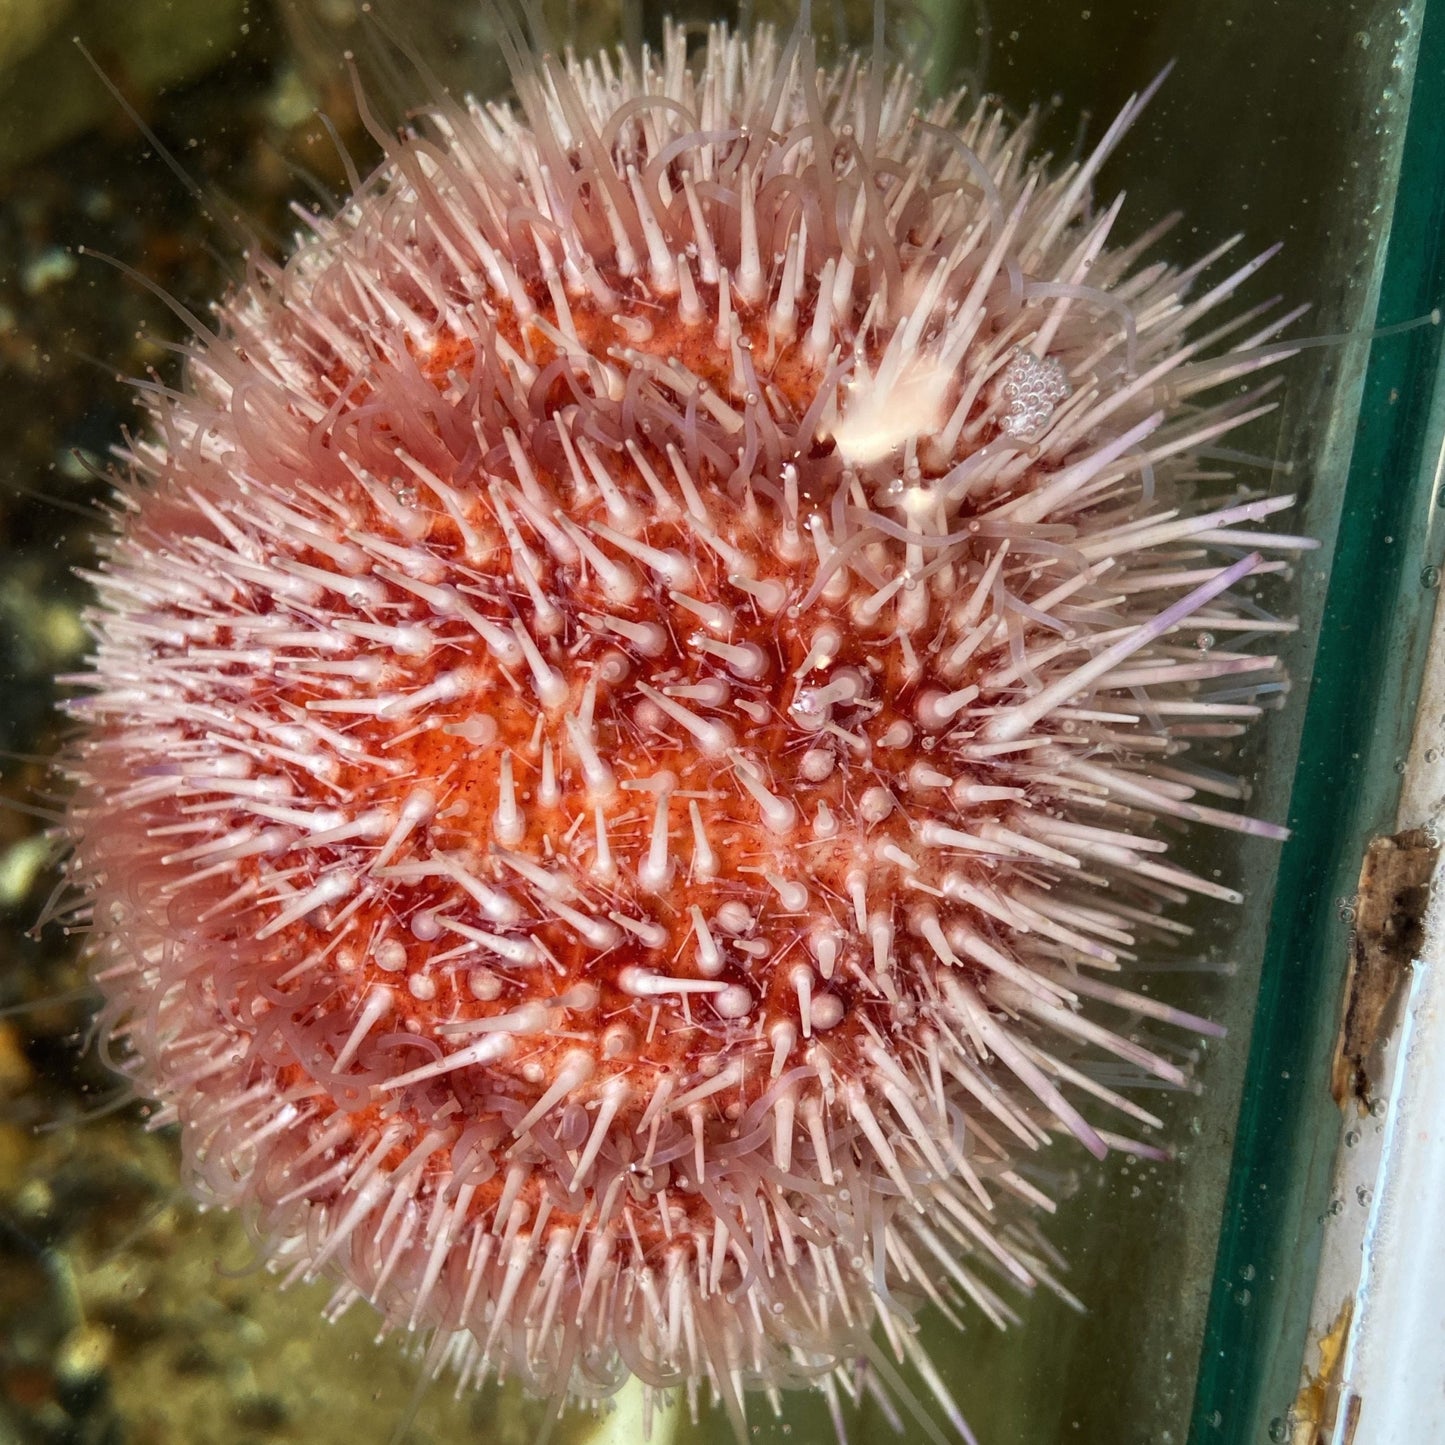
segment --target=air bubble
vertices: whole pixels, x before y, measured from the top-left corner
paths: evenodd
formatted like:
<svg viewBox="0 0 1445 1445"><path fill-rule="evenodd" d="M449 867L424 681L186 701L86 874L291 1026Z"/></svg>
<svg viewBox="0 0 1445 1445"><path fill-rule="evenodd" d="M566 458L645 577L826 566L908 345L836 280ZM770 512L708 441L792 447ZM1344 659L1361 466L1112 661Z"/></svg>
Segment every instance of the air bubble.
<svg viewBox="0 0 1445 1445"><path fill-rule="evenodd" d="M1072 389L1062 364L1052 356L1039 358L1020 348L1002 372L998 386L1006 408L999 424L1002 434L1028 441L1037 438L1048 425L1058 404L1070 396Z"/></svg>

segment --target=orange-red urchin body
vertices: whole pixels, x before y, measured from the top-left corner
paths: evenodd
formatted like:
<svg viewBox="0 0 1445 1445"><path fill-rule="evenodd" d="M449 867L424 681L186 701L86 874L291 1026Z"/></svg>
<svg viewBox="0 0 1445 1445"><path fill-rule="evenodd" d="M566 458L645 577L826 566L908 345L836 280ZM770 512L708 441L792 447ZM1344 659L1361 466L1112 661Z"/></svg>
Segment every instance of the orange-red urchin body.
<svg viewBox="0 0 1445 1445"><path fill-rule="evenodd" d="M258 261L133 450L100 570L70 826L107 1019L136 1087L176 1120L198 1192L247 1209L276 1262L434 1334L434 1357L472 1378L509 1370L540 1394L602 1397L630 1372L652 1388L708 1381L742 1427L742 1388L812 1381L854 1389L853 1361L910 1357L950 1405L903 1319L919 1300L967 1296L997 1315L996 1283L1048 1279L1027 1215L1047 1202L1012 1164L1062 1131L1098 1152L1131 1145L1078 1108L1150 1116L1091 1077L1091 1054L1182 1084L1182 1068L1127 1030L1131 1016L1208 1027L1106 981L1115 965L1182 928L1163 912L1189 892L1235 896L1167 862L1158 817L1278 832L1196 800L1223 785L1179 756L1190 740L1237 733L1279 681L1276 661L1231 644L1282 629L1242 589L1265 564L1243 528L1284 501L1193 499L1199 449L1258 410L1232 383L1272 358L1269 322L1202 360L1193 327L1251 268L1193 298L1199 266L1184 273L1106 244L1119 208L1092 211L1093 173L1139 109L1132 103L1091 160L1051 174L995 109L918 108L916 82L858 61L818 70L809 39L712 32L693 63L676 31L659 54L523 69L521 104L436 112L281 269Z"/></svg>

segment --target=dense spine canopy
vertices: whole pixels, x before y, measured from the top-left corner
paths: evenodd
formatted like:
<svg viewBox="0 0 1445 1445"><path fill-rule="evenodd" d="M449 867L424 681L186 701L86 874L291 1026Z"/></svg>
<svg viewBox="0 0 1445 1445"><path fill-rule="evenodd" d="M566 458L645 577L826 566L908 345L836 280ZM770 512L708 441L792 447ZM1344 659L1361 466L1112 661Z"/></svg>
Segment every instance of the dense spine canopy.
<svg viewBox="0 0 1445 1445"><path fill-rule="evenodd" d="M920 1300L1009 1315L1000 1287L1053 1281L1030 1216L1050 1203L1016 1162L1066 1133L1100 1156L1156 1121L1104 1078L1187 1079L1154 1026L1211 1027L1122 986L1111 973L1187 929L1168 915L1187 895L1238 896L1170 861L1160 819L1280 835L1210 800L1243 791L1183 756L1195 740L1234 737L1283 684L1251 582L1304 542L1250 529L1289 501L1245 493L1200 458L1263 405L1236 381L1276 357L1279 319L1211 317L1257 262L1212 283L1111 242L1119 205L1094 209L1094 175L1141 108L1132 101L1089 159L1055 170L1029 159L1031 135L991 106L921 105L917 80L858 57L820 69L809 36L711 30L695 58L674 29L660 52L533 64L517 77L520 104L438 109L392 145L383 166L280 267L257 260L130 452L96 586L94 667L81 679L70 826L109 1029L133 1084L175 1121L202 1197L246 1208L280 1269L339 1278L336 1308L364 1296L469 1380L510 1371L542 1395L599 1398L630 1372L652 1387L708 1385L742 1430L744 1390L816 1382L835 1400L909 1358L955 1414L909 1323Z"/></svg>

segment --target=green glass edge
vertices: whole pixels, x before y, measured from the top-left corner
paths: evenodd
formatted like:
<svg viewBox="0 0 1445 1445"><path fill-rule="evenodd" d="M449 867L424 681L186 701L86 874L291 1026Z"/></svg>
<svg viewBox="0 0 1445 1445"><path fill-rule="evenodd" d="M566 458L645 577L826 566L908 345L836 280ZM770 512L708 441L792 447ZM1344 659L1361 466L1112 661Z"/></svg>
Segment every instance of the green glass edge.
<svg viewBox="0 0 1445 1445"><path fill-rule="evenodd" d="M1433 497L1440 438L1430 436L1443 327L1428 326L1373 342L1370 353L1290 808L1291 838L1281 858L1191 1420L1190 1445L1247 1445L1280 1438L1298 1387L1340 1120L1329 1091L1329 1070L1343 988L1349 924L1336 900L1353 898L1364 841L1393 827L1438 589L1442 526L1434 515L1445 496ZM1413 89L1377 312L1378 325L1424 315L1445 299L1445 0L1431 0L1420 23Z"/></svg>

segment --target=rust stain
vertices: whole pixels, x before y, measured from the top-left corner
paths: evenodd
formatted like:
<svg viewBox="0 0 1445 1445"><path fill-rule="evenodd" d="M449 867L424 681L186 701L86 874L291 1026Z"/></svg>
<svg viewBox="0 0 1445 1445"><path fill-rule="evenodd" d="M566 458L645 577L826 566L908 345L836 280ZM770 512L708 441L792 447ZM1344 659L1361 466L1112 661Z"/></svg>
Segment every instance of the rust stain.
<svg viewBox="0 0 1445 1445"><path fill-rule="evenodd" d="M1360 1417L1363 1401L1361 1396L1352 1394L1347 1397L1345 1425L1342 1437L1342 1445L1353 1445Z"/></svg>
<svg viewBox="0 0 1445 1445"><path fill-rule="evenodd" d="M1368 1110L1375 1097L1379 1047L1393 1022L1396 1004L1423 941L1423 921L1430 894L1430 882L1440 846L1424 829L1409 829L1395 835L1375 837L1367 847L1360 874L1345 1003L1332 1067L1331 1088L1334 1099L1343 1109L1351 1099L1362 1113Z"/></svg>
<svg viewBox="0 0 1445 1445"><path fill-rule="evenodd" d="M1315 1374L1307 1376L1298 1393L1290 1413L1290 1445L1324 1445L1329 1438L1338 1408L1343 1362L1353 1314L1353 1299L1346 1299L1331 1326L1318 1342L1319 1368ZM1353 1396L1347 1409L1358 1419L1359 1399Z"/></svg>

